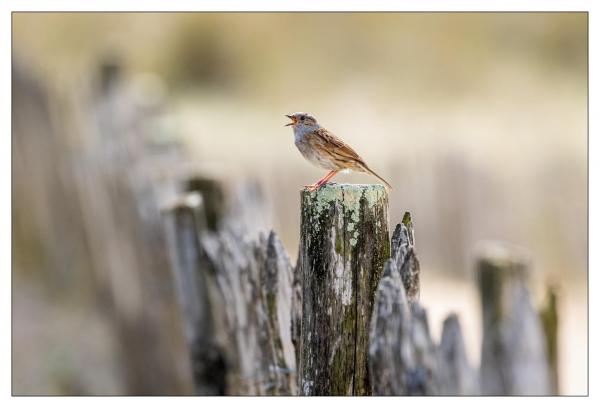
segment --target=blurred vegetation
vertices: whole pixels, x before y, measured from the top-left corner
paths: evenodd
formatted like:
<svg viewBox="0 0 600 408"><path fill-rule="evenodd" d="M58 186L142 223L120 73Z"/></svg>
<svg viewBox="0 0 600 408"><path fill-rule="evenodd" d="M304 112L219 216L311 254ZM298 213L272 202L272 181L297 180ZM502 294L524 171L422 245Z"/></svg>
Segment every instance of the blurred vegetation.
<svg viewBox="0 0 600 408"><path fill-rule="evenodd" d="M569 74L581 79L587 73L587 16L582 13L377 13L321 14L299 13L162 14L148 13L40 14L14 14L14 50L56 74L86 73L86 64L93 64L107 49L127 57L127 64L132 71L150 71L159 74L172 88L185 89L192 85L249 92L254 96L263 97L300 87L309 93L322 86L320 93L328 92L358 76L370 78L369 86L377 86L376 91L401 92L434 92L437 97L452 97L473 91L497 63L512 60L545 75Z"/></svg>
<svg viewBox="0 0 600 408"><path fill-rule="evenodd" d="M466 315L465 338L471 357L479 346L471 296L472 252L478 241L490 238L507 240L528 248L532 253L534 286L550 282L562 287L559 352L564 392L584 392L586 355L584 318L587 259L587 115L588 19L586 13L137 13L13 13L13 87L20 76L26 86L13 89L13 135L13 345L13 393L129 393L150 388L158 392L187 392L179 337L163 337L147 327L171 317L169 275L161 275L160 264L143 256L134 274L119 264L114 275L93 237L99 236L128 260L137 249L126 246L128 233L159 247L157 231L145 229L155 209L144 204L166 178L193 167L203 177L217 177L230 186L240 179L257 178L270 199L273 224L293 258L298 246L298 188L323 176L297 153L283 114L301 110L313 113L322 124L351 144L377 172L392 182L390 221L397 224L405 210L410 210L420 230L415 231L423 274L423 293L439 293L423 301L435 313L443 305ZM164 382L151 362L136 368L155 373L147 384L135 384L136 371L127 367L128 336L148 339L141 349L162 348L153 359L169 367L172 380ZM81 220L93 213L85 196L96 183L107 183L112 198L96 221L85 226ZM119 316L119 301L146 304L149 295L161 300L140 313L138 326ZM445 299L444 284L465 282L465 299ZM120 220L129 210L137 214L139 225L131 231ZM338 176L337 181L374 182L367 175ZM113 222L121 238L112 243L106 229ZM95 377L85 369L89 363L99 367ZM70 341L82 330L95 335ZM82 167L92 175L81 176Z"/></svg>

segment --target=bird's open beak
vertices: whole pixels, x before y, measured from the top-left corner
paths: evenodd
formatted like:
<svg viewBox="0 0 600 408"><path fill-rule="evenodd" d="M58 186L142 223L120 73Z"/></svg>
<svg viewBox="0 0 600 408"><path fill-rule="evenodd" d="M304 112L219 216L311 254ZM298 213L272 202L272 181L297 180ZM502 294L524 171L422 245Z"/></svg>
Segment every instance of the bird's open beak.
<svg viewBox="0 0 600 408"><path fill-rule="evenodd" d="M293 116L289 115L284 115L291 120L292 120L292 122L285 125L283 126L288 126L297 124L296 123L296 119Z"/></svg>

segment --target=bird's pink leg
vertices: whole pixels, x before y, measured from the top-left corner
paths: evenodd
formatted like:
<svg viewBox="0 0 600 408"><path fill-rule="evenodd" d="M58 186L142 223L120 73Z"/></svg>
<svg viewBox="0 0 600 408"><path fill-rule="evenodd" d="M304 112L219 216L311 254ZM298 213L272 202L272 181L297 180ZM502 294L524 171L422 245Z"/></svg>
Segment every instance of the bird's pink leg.
<svg viewBox="0 0 600 408"><path fill-rule="evenodd" d="M332 170L326 175L322 178L316 182L310 185L306 185L303 187L305 187L311 191L317 188L322 185L323 182L326 182L326 179L327 181L329 176L330 178L333 172L334 174L334 171Z"/></svg>
<svg viewBox="0 0 600 408"><path fill-rule="evenodd" d="M332 170L325 176L321 179L315 183L311 185L305 186L309 191L313 191L317 189L326 183L332 178L340 171L337 170Z"/></svg>
<svg viewBox="0 0 600 408"><path fill-rule="evenodd" d="M339 171L335 170L329 173L323 178L321 183L319 183L319 187L320 186L324 184L325 184L336 175Z"/></svg>

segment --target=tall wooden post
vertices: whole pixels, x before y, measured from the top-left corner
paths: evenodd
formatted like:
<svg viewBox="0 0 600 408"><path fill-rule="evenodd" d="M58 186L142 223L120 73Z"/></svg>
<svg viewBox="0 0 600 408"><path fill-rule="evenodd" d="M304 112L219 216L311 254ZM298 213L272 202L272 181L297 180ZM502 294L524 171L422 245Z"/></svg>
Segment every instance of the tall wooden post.
<svg viewBox="0 0 600 408"><path fill-rule="evenodd" d="M301 321L294 323L298 361L299 390L301 395L369 395L371 391L368 369L369 324L372 313L375 292L385 262L390 256L390 245L388 227L388 194L382 185L329 184L314 192L301 191L301 226L300 249L296 279L300 288Z"/></svg>
<svg viewBox="0 0 600 408"><path fill-rule="evenodd" d="M202 196L197 192L193 192L186 195L165 212L166 220L166 230L173 271L182 310L185 332L191 356L192 372L197 395L224 395L226 390L226 371L224 353L216 342L217 335L209 298L207 276L201 269L200 262L201 251L198 232L206 229L205 207Z"/></svg>

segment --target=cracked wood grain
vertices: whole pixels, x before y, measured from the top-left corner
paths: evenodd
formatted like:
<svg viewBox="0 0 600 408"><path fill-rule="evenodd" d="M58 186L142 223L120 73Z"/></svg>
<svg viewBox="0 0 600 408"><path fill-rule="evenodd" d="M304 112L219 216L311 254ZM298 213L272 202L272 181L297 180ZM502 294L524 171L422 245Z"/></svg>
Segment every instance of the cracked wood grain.
<svg viewBox="0 0 600 408"><path fill-rule="evenodd" d="M371 395L371 385L368 370L368 338L374 295L385 260L390 256L388 224L388 192L380 185L327 184L316 192L301 191L301 237L299 258L296 273L298 297L296 304L302 309L293 325L298 358L299 391L303 395Z"/></svg>

